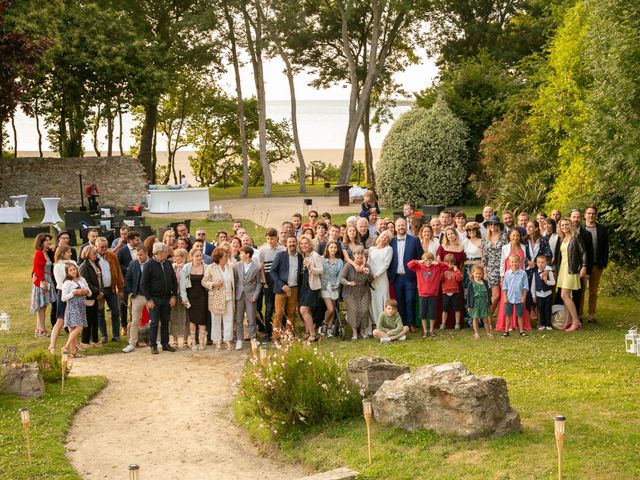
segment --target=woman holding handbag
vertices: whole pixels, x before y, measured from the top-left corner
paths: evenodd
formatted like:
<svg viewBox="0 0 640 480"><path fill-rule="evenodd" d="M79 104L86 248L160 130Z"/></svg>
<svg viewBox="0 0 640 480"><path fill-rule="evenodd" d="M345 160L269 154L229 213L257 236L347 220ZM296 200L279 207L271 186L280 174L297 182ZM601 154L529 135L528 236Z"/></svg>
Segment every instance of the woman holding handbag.
<svg viewBox="0 0 640 480"><path fill-rule="evenodd" d="M97 251L95 247L89 245L82 250L82 255L83 262L80 267L80 274L86 281L91 293L90 298L85 299L85 303L87 320L87 327L82 330L82 343L84 347L93 346L99 346L98 339L98 301L103 298L103 292L102 273L97 258Z"/></svg>
<svg viewBox="0 0 640 480"><path fill-rule="evenodd" d="M208 305L212 320L212 329L211 338L217 349L221 349L221 342L224 341L227 350L232 350L233 323L234 291L234 276L232 267L229 264L227 255L221 248L216 248L212 254L213 263L207 267L201 284L208 290Z"/></svg>

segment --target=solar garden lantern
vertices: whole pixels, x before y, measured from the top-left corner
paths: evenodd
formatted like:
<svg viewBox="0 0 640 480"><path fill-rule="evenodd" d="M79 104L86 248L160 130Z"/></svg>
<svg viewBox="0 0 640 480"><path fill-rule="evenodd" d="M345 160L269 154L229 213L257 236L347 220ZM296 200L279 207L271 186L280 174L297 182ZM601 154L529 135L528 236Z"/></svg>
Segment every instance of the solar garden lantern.
<svg viewBox="0 0 640 480"><path fill-rule="evenodd" d="M3 330L8 331L10 328L10 317L6 312L2 312L1 314L0 312L0 331Z"/></svg>
<svg viewBox="0 0 640 480"><path fill-rule="evenodd" d="M554 431L556 440L556 444L558 457L558 480L562 480L562 460L563 448L565 433L565 423L566 419L563 415L559 415L554 418Z"/></svg>
<svg viewBox="0 0 640 480"><path fill-rule="evenodd" d="M371 443L371 431L370 427L373 414L372 407L372 401L369 399L364 399L362 403L363 405L363 414L365 419L367 430L367 436L368 452L369 464L373 463L372 462Z"/></svg>
<svg viewBox="0 0 640 480"><path fill-rule="evenodd" d="M20 407L19 411L21 418L21 420L25 434L26 440L27 452L29 464L33 463L32 462L30 443L30 418L29 411L27 407Z"/></svg>
<svg viewBox="0 0 640 480"><path fill-rule="evenodd" d="M263 367L267 367L268 363L268 352L266 347L261 347L260 350L260 362L262 366Z"/></svg>
<svg viewBox="0 0 640 480"><path fill-rule="evenodd" d="M625 336L625 348L627 353L638 354L638 347L640 336L638 333L637 327L633 326L628 332Z"/></svg>
<svg viewBox="0 0 640 480"><path fill-rule="evenodd" d="M139 480L140 478L140 467L136 464L130 464L129 467L129 480Z"/></svg>

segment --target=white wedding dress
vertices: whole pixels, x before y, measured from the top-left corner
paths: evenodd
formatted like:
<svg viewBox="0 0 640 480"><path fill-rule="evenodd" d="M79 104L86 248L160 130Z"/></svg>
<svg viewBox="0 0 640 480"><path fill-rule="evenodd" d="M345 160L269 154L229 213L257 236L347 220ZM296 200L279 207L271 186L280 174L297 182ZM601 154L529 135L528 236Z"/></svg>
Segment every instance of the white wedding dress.
<svg viewBox="0 0 640 480"><path fill-rule="evenodd" d="M384 311L384 304L389 298L389 281L386 273L392 259L393 252L390 246L380 248L374 247L370 248L368 261L369 267L375 279L372 285L374 289L371 293L370 315L371 313L372 324L376 323L380 314Z"/></svg>

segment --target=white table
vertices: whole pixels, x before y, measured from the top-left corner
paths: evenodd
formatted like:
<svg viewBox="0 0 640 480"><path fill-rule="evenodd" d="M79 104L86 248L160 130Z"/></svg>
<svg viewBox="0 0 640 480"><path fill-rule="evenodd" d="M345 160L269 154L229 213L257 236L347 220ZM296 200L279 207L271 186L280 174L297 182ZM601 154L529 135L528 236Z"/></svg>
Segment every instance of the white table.
<svg viewBox="0 0 640 480"><path fill-rule="evenodd" d="M26 203L28 196L29 195L18 195L16 196L12 196L8 197L12 200L14 206L17 207L21 207L23 211L23 217L24 219L28 219L30 218L27 213L26 208Z"/></svg>
<svg viewBox="0 0 640 480"><path fill-rule="evenodd" d="M23 209L17 205L13 207L8 207L0 208L0 223L23 223Z"/></svg>
<svg viewBox="0 0 640 480"><path fill-rule="evenodd" d="M45 209L44 217L40 224L50 223L53 224L64 222L61 218L58 213L58 205L61 198L53 197L45 197L41 199Z"/></svg>
<svg viewBox="0 0 640 480"><path fill-rule="evenodd" d="M149 191L149 211L152 213L176 213L210 211L209 192L209 188L188 188L190 189L172 190L166 189Z"/></svg>

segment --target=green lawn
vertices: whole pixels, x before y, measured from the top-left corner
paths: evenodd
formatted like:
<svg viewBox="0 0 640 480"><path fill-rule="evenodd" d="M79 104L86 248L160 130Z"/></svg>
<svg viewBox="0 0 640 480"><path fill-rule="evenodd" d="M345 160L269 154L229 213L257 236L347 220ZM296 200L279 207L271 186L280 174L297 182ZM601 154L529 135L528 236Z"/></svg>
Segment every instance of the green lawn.
<svg viewBox="0 0 640 480"><path fill-rule="evenodd" d="M427 432L409 433L375 424L373 428L374 465L368 466L364 420L360 418L311 433L281 445L287 457L320 470L346 465L360 471L362 479L417 479L426 478L451 479L555 479L555 445L552 417L558 413L566 416L565 479L640 479L640 464L636 455L640 448L640 358L624 352L624 334L640 315L640 304L626 299L606 299L599 305L599 324L574 334L557 331L539 333L535 331L528 339L517 337L473 340L470 331L449 332L434 339L422 339L412 335L407 342L384 345L370 341L353 342L332 340L322 344L320 348L333 350L342 361L359 356L380 355L413 368L428 364L461 361L476 375L493 374L507 379L511 404L521 415L524 433L489 439L465 440Z"/></svg>
<svg viewBox="0 0 640 480"><path fill-rule="evenodd" d="M525 433L498 438L467 441L426 432L410 434L373 424L374 464L367 466L364 421L357 419L310 433L282 445L283 452L288 457L320 470L346 465L361 472L361 479L410 479L427 478L450 479L555 479L555 448L552 417L559 412L566 415L565 479L631 479L640 477L637 453L640 449L640 358L624 353L623 335L640 315L640 304L621 298L603 298L599 307L599 324L572 335L559 332L533 333L531 337L474 341L468 331L447 333L435 339L423 340L412 336L408 342L383 346L372 341L356 342L327 341L319 347L332 349L342 361L361 355L381 355L412 366L461 360L473 373L499 375L507 380L512 404L522 417ZM63 454L63 438L73 413L104 385L104 378L72 378L63 399L50 387L42 399L30 402L0 396L0 478L77 478ZM32 240L22 238L22 225L0 225L0 310L11 314L11 332L0 332L0 345L18 345L20 352L46 348L48 340L32 338L35 319L29 312ZM29 468L22 455L23 437L16 409L27 404L33 412L33 439L35 463ZM230 229L230 224L193 220L192 230L203 224L212 238L219 229ZM249 230L260 240L265 230L248 222ZM167 218L149 218L148 223L154 227L174 220ZM95 353L114 352L123 346L112 344ZM33 211L32 218L41 219L42 212ZM464 208L470 215L479 208Z"/></svg>
<svg viewBox="0 0 640 480"><path fill-rule="evenodd" d="M66 437L73 415L106 385L106 379L102 377L85 377L77 378L71 377L65 383L65 393L61 396L58 384L46 384L46 394L39 399L28 401L14 397L0 396L0 471L0 478L8 480L47 479L57 480L62 479L68 480L81 478L73 469L67 459L64 448ZM29 465L27 455L25 437L18 410L25 405L30 410L30 437L33 463Z"/></svg>
<svg viewBox="0 0 640 480"><path fill-rule="evenodd" d="M307 192L303 194L299 192L299 185L291 183L281 184L274 184L272 187L272 196L277 197L287 197L302 196L306 195L311 196L325 196L323 195L337 196L337 192L332 188L336 185L332 182L329 190L325 190L323 181L318 181L313 185L307 182ZM210 197L211 201L230 199L237 199L241 198L241 186L231 186L226 188L215 186L217 187L210 187ZM263 197L263 186L250 186L249 191L248 198L258 198Z"/></svg>

